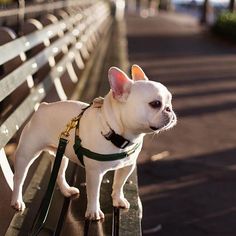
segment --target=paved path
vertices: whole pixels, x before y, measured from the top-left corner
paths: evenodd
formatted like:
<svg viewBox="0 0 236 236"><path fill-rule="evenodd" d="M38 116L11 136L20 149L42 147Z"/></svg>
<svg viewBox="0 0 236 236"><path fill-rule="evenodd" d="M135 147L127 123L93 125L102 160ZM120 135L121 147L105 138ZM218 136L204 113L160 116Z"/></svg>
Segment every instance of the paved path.
<svg viewBox="0 0 236 236"><path fill-rule="evenodd" d="M139 174L140 193L144 209L143 225L144 235L189 236L231 236L236 235L236 91L236 45L231 44L215 38L200 27L192 19L172 14L168 15L162 13L155 17L144 19L134 16L127 17L128 30L129 58L131 62L141 65L151 80L160 81L168 87L173 94L173 104L179 120L178 125L171 131L155 136L148 136L141 155L138 168ZM161 231L150 233L149 229L155 231L155 227Z"/></svg>

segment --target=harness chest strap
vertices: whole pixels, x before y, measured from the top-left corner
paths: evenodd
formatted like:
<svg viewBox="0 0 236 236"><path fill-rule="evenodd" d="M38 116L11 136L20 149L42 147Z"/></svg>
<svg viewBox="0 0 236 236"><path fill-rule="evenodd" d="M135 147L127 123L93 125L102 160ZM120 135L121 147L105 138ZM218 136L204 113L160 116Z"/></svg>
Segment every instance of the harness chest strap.
<svg viewBox="0 0 236 236"><path fill-rule="evenodd" d="M79 136L79 127L80 119L78 119L76 128L75 137L75 142L73 146L75 152L82 165L84 166L84 163L83 156L85 156L88 158L99 161L113 161L122 159L127 157L134 153L138 148L141 144L141 142L136 144L132 148L127 151L119 153L109 154L102 154L90 151L90 150L83 147L82 148L81 141L81 140Z"/></svg>
<svg viewBox="0 0 236 236"><path fill-rule="evenodd" d="M83 114L92 104L84 108L83 108L81 113L76 117L71 120L67 125L66 130L62 132L60 137L66 139L64 140L68 140L70 130L76 128L75 137L75 142L73 146L75 153L83 166L84 166L84 163L83 156L86 156L88 158L99 161L113 161L122 159L127 157L134 153L140 146L142 142L140 142L135 145L130 149L126 151L120 153L108 154L102 154L90 151L89 149L84 148L81 144L81 140L79 136L79 128L80 120ZM112 130L111 131L111 132L106 135L101 134L106 138L106 139L110 141L117 147L121 149L125 148L127 146L132 143L128 140L117 134ZM99 108L97 107L101 107L103 100L102 98L98 98L93 101L93 106Z"/></svg>
<svg viewBox="0 0 236 236"><path fill-rule="evenodd" d="M75 139L74 150L78 158L83 166L84 166L84 163L83 156L85 156L88 158L99 161L113 161L122 159L127 157L134 153L138 148L141 144L142 143L137 143L134 147L127 151L119 153L111 154L102 154L90 151L90 150L85 148L81 146L81 139L76 134Z"/></svg>

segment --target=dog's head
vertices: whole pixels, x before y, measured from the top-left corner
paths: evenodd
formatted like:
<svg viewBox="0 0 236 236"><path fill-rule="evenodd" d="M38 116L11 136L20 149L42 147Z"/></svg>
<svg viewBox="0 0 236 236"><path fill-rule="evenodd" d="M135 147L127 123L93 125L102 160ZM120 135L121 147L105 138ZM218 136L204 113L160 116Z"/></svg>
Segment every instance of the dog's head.
<svg viewBox="0 0 236 236"><path fill-rule="evenodd" d="M115 67L111 67L108 73L109 81L114 101L119 107L123 124L126 128L130 129L134 132L144 133L157 132L168 129L172 127L176 124L177 120L176 116L172 108L171 99L172 101L172 95L165 86L160 83L152 81L149 81L147 77L141 68L136 65L132 65L132 80L122 71Z"/></svg>

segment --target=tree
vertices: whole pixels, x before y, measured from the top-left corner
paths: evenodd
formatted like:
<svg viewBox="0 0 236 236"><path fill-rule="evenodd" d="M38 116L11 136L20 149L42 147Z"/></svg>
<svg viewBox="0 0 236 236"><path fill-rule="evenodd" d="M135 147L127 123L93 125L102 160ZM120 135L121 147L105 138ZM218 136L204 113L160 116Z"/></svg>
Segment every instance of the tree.
<svg viewBox="0 0 236 236"><path fill-rule="evenodd" d="M202 11L201 20L200 20L202 24L206 23L207 21L207 17L208 9L209 5L208 7L209 3L209 0L204 0L202 7Z"/></svg>
<svg viewBox="0 0 236 236"><path fill-rule="evenodd" d="M229 5L229 10L230 12L234 12L235 2L235 0L230 0Z"/></svg>

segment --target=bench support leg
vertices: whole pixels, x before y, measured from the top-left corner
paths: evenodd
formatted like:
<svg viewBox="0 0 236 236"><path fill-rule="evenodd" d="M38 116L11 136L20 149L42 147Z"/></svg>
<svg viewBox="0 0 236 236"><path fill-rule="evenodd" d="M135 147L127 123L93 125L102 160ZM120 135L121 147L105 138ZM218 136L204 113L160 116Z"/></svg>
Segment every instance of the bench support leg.
<svg viewBox="0 0 236 236"><path fill-rule="evenodd" d="M115 172L113 184L113 190L112 194L113 204L114 207L129 208L130 206L130 204L124 196L123 189L125 183L133 171L135 167L135 165L131 165L117 170Z"/></svg>

